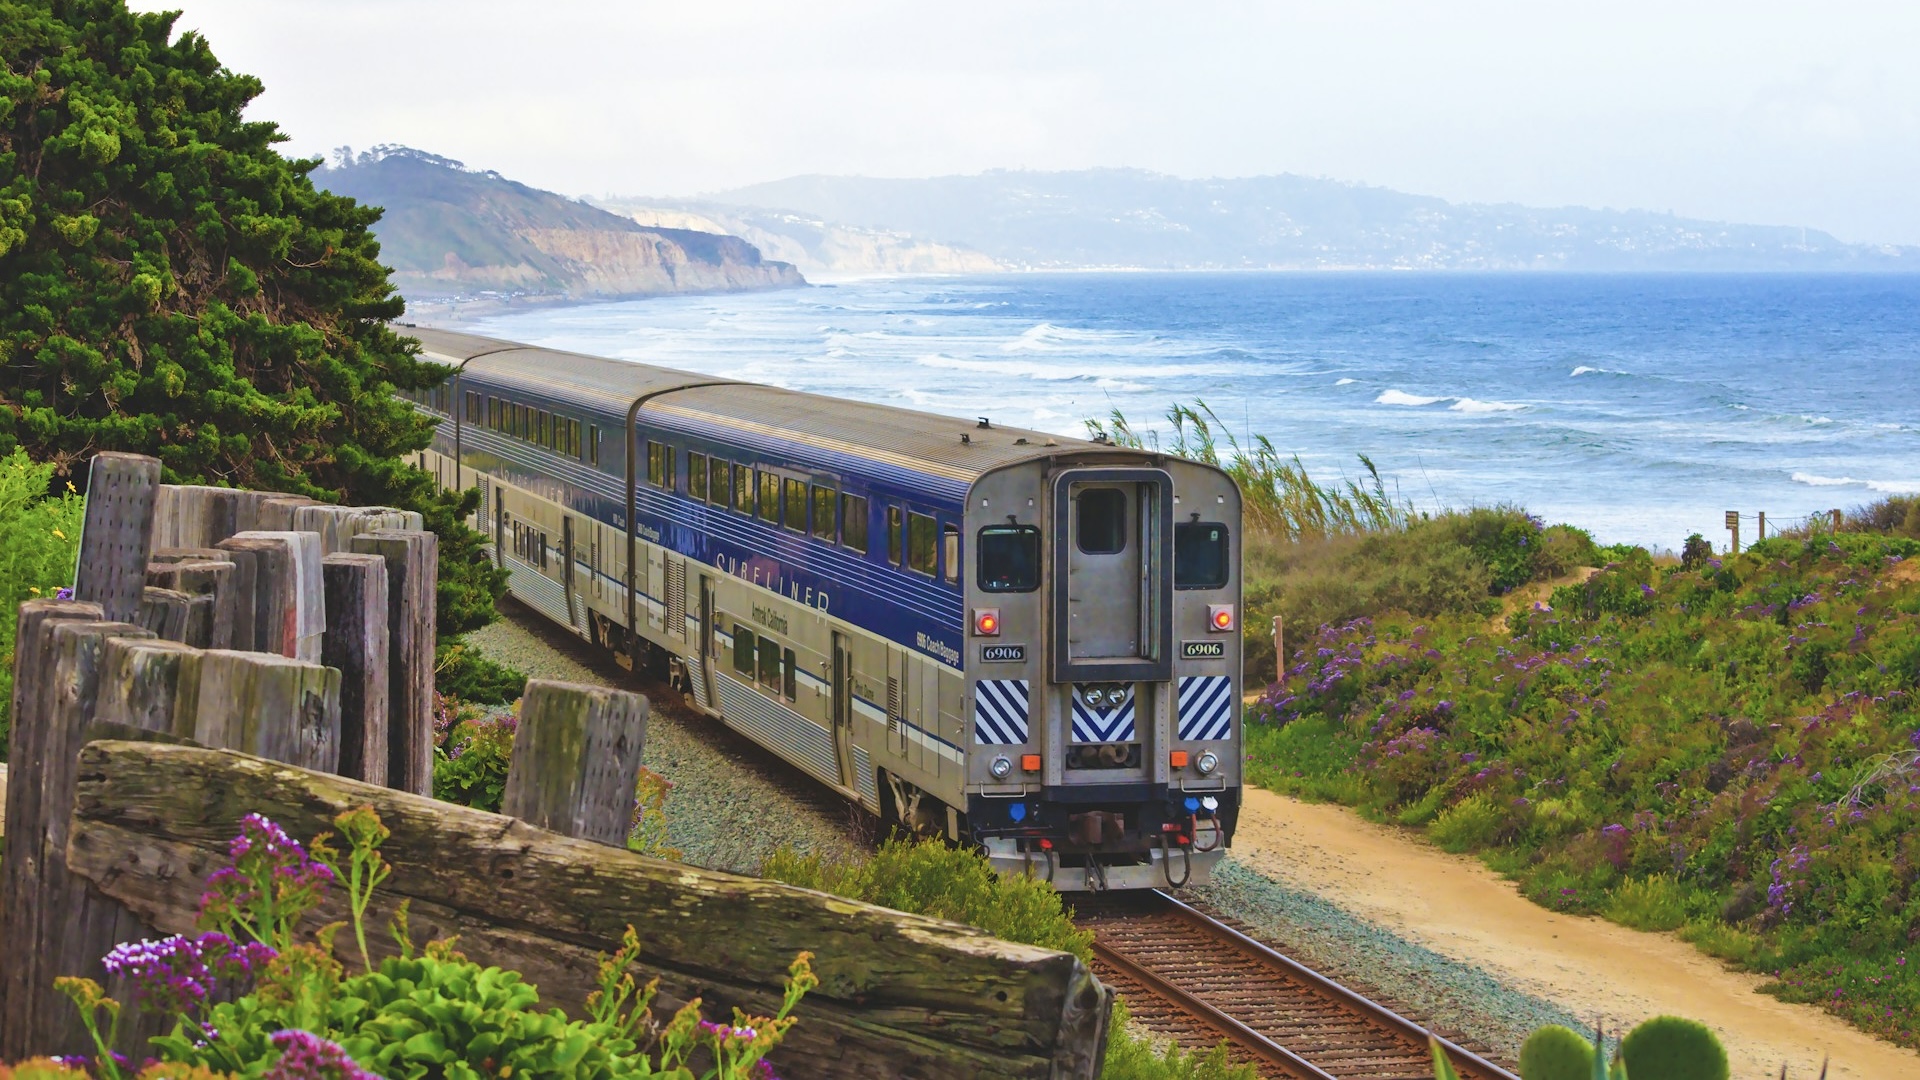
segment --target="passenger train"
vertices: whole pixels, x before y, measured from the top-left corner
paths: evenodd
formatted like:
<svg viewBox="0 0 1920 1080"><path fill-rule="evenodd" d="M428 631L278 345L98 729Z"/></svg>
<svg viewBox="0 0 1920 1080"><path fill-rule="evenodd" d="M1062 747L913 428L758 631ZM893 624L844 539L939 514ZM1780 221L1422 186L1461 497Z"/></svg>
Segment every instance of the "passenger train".
<svg viewBox="0 0 1920 1080"><path fill-rule="evenodd" d="M1206 882L1234 833L1241 781L1240 492L1222 470L1162 454L691 373L410 326L427 359L455 369L444 385L409 396L440 423L418 462L446 488L480 488L476 521L518 599L624 664L669 678L689 702L892 824L978 846L998 871L1043 877L1063 891L1171 887Z"/></svg>

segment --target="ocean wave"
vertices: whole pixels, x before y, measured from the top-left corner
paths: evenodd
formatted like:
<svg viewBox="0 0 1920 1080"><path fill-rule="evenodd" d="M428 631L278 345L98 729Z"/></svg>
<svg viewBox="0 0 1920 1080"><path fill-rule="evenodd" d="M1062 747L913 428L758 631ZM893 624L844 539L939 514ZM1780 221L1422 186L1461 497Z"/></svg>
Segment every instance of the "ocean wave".
<svg viewBox="0 0 1920 1080"><path fill-rule="evenodd" d="M1868 488L1880 493L1902 495L1909 495L1920 494L1920 480L1912 481L1866 481Z"/></svg>
<svg viewBox="0 0 1920 1080"><path fill-rule="evenodd" d="M1356 382L1355 379L1348 377L1343 377L1334 383L1335 386L1343 386L1352 384Z"/></svg>
<svg viewBox="0 0 1920 1080"><path fill-rule="evenodd" d="M1374 398L1377 404L1419 407L1436 404L1453 398L1415 395L1397 389L1388 389Z"/></svg>
<svg viewBox="0 0 1920 1080"><path fill-rule="evenodd" d="M1593 366L1582 365L1574 368L1570 373L1570 377L1577 377L1596 374L1603 375L1614 375L1621 376L1630 375L1631 373L1614 369L1601 368Z"/></svg>
<svg viewBox="0 0 1920 1080"><path fill-rule="evenodd" d="M1791 477L1794 482L1819 487L1864 485L1868 482L1848 477L1830 477L1802 472L1794 472Z"/></svg>
<svg viewBox="0 0 1920 1080"><path fill-rule="evenodd" d="M1087 330L1064 327L1048 322L1043 322L1029 328L1012 341L1002 342L999 349L1009 352L1023 352L1032 351L1047 352L1101 345L1108 347L1123 343L1132 343L1134 335L1118 332Z"/></svg>
<svg viewBox="0 0 1920 1080"><path fill-rule="evenodd" d="M1455 403L1449 406L1450 411L1472 414L1485 414L1515 411L1527 408L1526 404L1494 401L1483 401L1466 397L1455 399Z"/></svg>

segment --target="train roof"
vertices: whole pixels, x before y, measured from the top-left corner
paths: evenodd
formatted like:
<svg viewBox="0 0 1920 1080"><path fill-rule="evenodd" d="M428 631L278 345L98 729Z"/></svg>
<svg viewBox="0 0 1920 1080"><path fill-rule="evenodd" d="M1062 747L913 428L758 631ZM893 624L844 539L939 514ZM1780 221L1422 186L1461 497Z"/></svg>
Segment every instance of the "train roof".
<svg viewBox="0 0 1920 1080"><path fill-rule="evenodd" d="M643 412L865 457L882 459L969 483L990 470L1020 461L1067 452L1110 451L1112 447L1033 430L1000 426L980 427L978 421L731 380L647 364L547 349L457 332L402 325L399 331L422 341L424 357L622 415L639 399L647 398Z"/></svg>

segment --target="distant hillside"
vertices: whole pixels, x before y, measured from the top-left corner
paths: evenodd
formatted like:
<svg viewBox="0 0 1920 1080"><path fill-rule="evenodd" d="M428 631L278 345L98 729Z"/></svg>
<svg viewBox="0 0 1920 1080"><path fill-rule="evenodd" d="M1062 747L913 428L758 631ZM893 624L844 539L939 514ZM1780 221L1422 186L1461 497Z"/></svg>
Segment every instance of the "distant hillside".
<svg viewBox="0 0 1920 1080"><path fill-rule="evenodd" d="M750 241L768 257L789 261L810 276L849 274L980 273L1006 269L997 259L969 248L916 238L904 233L856 225L839 224L800 214L698 201L679 201L638 198L592 199L593 204L628 217L643 225L725 232Z"/></svg>
<svg viewBox="0 0 1920 1080"><path fill-rule="evenodd" d="M684 229L644 228L630 219L487 172L469 170L459 162L403 147L381 147L358 156L344 150L332 165L313 173L316 185L386 209L375 229L398 288L411 300L493 293L532 298L610 298L675 293L764 289L806 284L798 271L788 263L765 260L753 245L737 237Z"/></svg>
<svg viewBox="0 0 1920 1080"><path fill-rule="evenodd" d="M1652 212L1462 204L1380 188L1291 175L1230 179L1190 180L1132 169L1098 169L1072 172L996 172L913 180L806 175L701 197L704 202L772 210L971 248L1007 264L1030 267L1563 269L1568 270L1783 270L1787 269L1920 270L1920 249L1846 244L1819 230L1706 222Z"/></svg>

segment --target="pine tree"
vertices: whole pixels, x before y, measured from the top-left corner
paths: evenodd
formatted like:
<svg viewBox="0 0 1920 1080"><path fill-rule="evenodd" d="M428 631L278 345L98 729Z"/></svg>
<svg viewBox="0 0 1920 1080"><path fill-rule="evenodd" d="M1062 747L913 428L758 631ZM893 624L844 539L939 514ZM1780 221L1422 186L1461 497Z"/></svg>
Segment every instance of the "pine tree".
<svg viewBox="0 0 1920 1080"><path fill-rule="evenodd" d="M286 491L324 500L418 509L441 539L440 628L447 635L490 622L503 579L480 555L481 536L461 524L478 495L437 492L430 477L401 460L429 443L432 424L394 393L436 385L447 373L387 326L403 309L370 229L381 211L314 188L309 177L318 160L287 160L274 147L286 139L272 123L242 119L242 110L263 88L257 79L225 69L200 35L171 33L175 14L133 14L121 0L0 0L0 455L19 447L67 474L101 449L157 455L167 481Z"/></svg>

